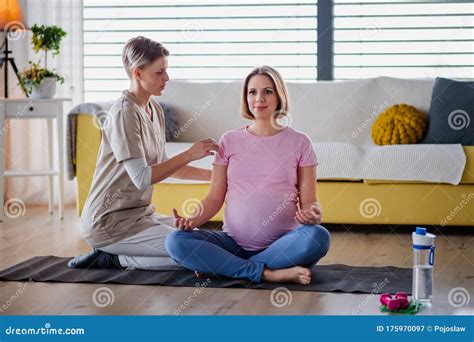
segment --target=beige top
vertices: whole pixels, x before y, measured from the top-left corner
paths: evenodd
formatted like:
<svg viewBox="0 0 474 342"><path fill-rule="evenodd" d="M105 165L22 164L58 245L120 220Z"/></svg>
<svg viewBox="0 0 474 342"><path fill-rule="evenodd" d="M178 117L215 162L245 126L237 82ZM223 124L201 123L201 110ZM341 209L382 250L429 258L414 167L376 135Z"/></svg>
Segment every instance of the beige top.
<svg viewBox="0 0 474 342"><path fill-rule="evenodd" d="M144 157L149 165L160 163L167 159L165 151L165 124L163 112L159 104L151 98L149 104L152 110L152 121L146 112L137 105L136 97L128 91L124 91L121 97L113 104L103 125L102 138L91 188L81 216L81 227L86 242L93 247L103 247L136 234L153 226L161 224L160 219L151 205L153 186L141 191L134 185L125 168L122 161L131 158Z"/></svg>

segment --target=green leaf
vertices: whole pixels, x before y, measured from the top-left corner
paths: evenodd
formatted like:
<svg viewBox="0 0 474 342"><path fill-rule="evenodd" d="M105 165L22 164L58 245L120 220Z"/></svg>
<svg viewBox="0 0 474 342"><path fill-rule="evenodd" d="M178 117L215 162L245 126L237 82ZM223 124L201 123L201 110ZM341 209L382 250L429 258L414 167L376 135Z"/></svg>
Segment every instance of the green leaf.
<svg viewBox="0 0 474 342"><path fill-rule="evenodd" d="M55 25L49 26L43 25L39 26L35 24L31 28L32 34L33 32L32 41L33 47L35 52L39 52L41 50L47 51L52 50L54 55L60 54L60 46L61 40L68 34L60 27Z"/></svg>

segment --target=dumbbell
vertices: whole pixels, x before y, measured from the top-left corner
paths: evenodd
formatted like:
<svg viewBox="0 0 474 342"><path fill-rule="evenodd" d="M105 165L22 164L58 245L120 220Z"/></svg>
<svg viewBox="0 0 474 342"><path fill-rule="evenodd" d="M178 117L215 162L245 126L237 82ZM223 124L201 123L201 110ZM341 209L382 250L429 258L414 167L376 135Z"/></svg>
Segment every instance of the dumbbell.
<svg viewBox="0 0 474 342"><path fill-rule="evenodd" d="M382 294L380 298L380 300L381 304L386 305L389 310L395 310L407 308L409 304L407 294L403 292L397 292L395 296L395 298L393 298L391 294L387 293Z"/></svg>
<svg viewBox="0 0 474 342"><path fill-rule="evenodd" d="M400 308L403 309L409 306L409 303L407 294L404 292L397 292L395 296L395 298L400 300Z"/></svg>

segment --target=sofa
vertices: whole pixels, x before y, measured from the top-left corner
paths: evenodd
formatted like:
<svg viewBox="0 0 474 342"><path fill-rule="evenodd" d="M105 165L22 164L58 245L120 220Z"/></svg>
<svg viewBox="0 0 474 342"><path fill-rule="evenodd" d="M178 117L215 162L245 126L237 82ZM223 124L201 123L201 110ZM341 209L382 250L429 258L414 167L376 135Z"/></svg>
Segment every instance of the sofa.
<svg viewBox="0 0 474 342"><path fill-rule="evenodd" d="M372 141L370 134L371 125L379 113L393 104L407 103L428 114L434 79L401 79L389 77L378 77L363 80L343 81L322 81L311 83L288 83L291 109L288 123L291 127L304 132L311 138L319 160L317 194L323 208L323 222L339 224L372 224L458 226L472 226L474 221L474 147L457 144L420 144L389 146L376 146ZM167 155L171 156L185 150L196 140L210 137L218 140L223 133L249 123L239 115L241 82L215 82L205 83L178 81L170 81L164 94L158 100L172 107L180 128L173 132L173 141L167 142ZM76 128L76 154L74 159L77 179L77 211L80 215L91 185L101 134L91 114L78 110ZM206 196L209 184L205 182L177 180L170 178L154 186L152 204L159 213L170 215L173 207L181 211ZM212 157L208 157L190 164L212 169ZM220 222L223 218L223 209L211 220ZM102 105L106 111L111 103Z"/></svg>

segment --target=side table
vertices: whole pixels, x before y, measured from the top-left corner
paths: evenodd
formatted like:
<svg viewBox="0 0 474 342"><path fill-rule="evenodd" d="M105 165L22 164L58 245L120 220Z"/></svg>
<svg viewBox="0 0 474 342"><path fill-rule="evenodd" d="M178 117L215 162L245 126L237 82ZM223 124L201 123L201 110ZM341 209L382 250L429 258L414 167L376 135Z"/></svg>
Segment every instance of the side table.
<svg viewBox="0 0 474 342"><path fill-rule="evenodd" d="M5 99L0 99L0 149L1 153L0 162L0 221L3 221L5 213L4 206L4 177L48 176L49 185L49 213L53 213L54 195L54 176L58 176L59 184L59 217L63 220L64 206L64 154L63 146L64 142L63 131L63 103L72 99L66 98L34 99L18 99L9 98ZM14 120L17 119L47 119L48 149L48 169L44 170L5 170L5 134L9 128L4 124L9 120ZM53 119L56 119L57 138L58 138L57 150L59 162L56 170L55 167L53 157L54 148L53 143Z"/></svg>

